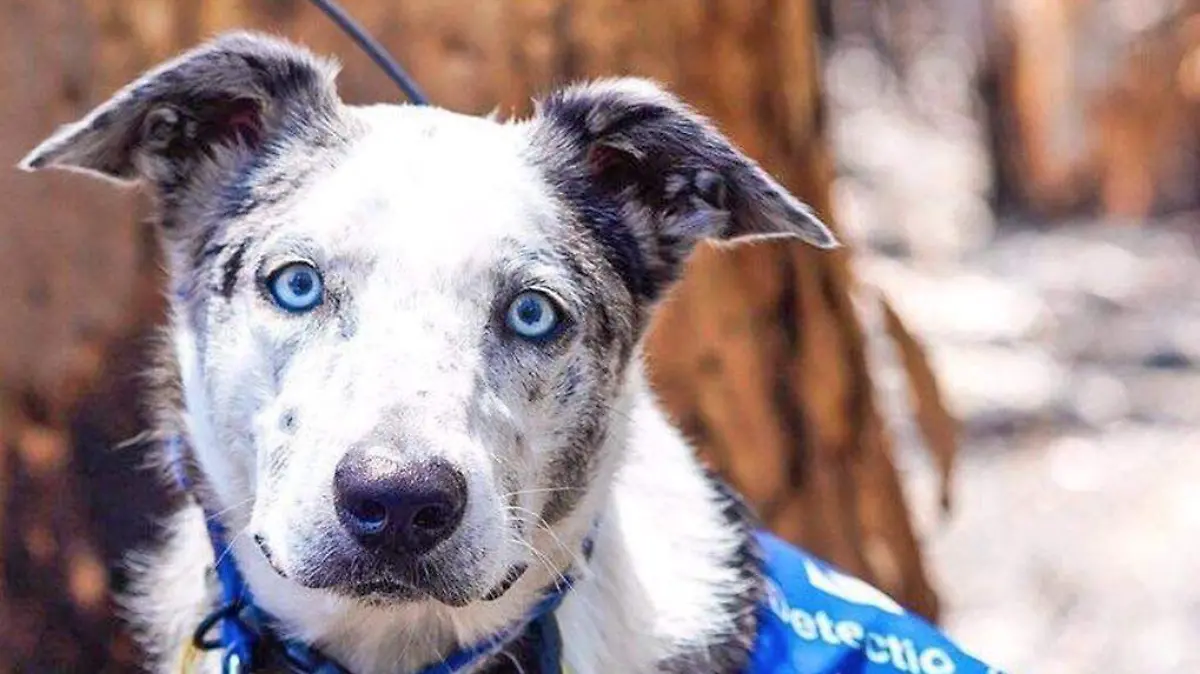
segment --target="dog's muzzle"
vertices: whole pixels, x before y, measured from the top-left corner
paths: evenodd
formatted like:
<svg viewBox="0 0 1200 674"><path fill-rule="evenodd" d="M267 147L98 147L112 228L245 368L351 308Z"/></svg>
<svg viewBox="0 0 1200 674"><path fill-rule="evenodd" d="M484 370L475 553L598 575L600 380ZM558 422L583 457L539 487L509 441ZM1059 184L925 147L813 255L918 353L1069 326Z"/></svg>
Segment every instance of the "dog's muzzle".
<svg viewBox="0 0 1200 674"><path fill-rule="evenodd" d="M343 531L336 555L320 563L320 568L295 579L308 586L335 589L346 594L390 601L410 601L429 596L452 605L469 601L459 584L451 580L445 557L452 552L445 544L461 526L468 501L467 481L461 471L444 459L434 458L415 460L403 457L386 447L366 445L352 448L340 461L333 476L332 492L337 518Z"/></svg>

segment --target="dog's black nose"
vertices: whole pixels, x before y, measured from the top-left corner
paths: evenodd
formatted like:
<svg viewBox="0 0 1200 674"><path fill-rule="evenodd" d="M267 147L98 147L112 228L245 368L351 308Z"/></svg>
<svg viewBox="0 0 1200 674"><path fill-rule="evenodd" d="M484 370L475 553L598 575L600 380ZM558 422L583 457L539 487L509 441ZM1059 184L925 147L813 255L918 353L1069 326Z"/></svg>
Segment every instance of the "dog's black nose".
<svg viewBox="0 0 1200 674"><path fill-rule="evenodd" d="M386 549L397 554L416 556L427 552L452 534L462 520L467 500L466 482L462 473L445 461L438 459L408 461L391 456L384 450L368 448L353 448L343 457L334 473L335 506L343 526L365 546Z"/></svg>

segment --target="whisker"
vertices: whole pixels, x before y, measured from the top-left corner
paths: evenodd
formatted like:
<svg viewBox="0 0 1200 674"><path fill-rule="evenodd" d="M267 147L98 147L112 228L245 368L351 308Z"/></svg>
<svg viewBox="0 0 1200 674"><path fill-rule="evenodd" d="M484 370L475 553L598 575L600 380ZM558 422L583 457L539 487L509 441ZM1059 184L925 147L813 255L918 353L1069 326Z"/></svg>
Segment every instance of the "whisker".
<svg viewBox="0 0 1200 674"><path fill-rule="evenodd" d="M559 548L562 551L570 558L573 565L578 566L584 564L584 560L582 560L579 553L565 544L562 540L553 530L541 515L527 508L520 506L505 506L509 510L527 513L533 516L534 520L534 526L545 531Z"/></svg>
<svg viewBox="0 0 1200 674"><path fill-rule="evenodd" d="M565 486L561 487L550 487L526 489L510 492L503 494L501 498L506 501L510 497L541 493L552 493L578 491L583 491L582 487L572 487Z"/></svg>
<svg viewBox="0 0 1200 674"><path fill-rule="evenodd" d="M557 569L546 555L527 542L514 537L512 541L524 547L530 551L538 562L546 569L557 584L565 583L567 579L563 571Z"/></svg>
<svg viewBox="0 0 1200 674"><path fill-rule="evenodd" d="M248 533L249 526L243 528L236 534L228 540L223 551L215 558L214 566L220 565L226 556L230 555L234 544L238 538Z"/></svg>
<svg viewBox="0 0 1200 674"><path fill-rule="evenodd" d="M206 513L206 516L211 519L219 518L221 516L236 509L246 505L254 501L255 496L249 496L241 501L213 513Z"/></svg>

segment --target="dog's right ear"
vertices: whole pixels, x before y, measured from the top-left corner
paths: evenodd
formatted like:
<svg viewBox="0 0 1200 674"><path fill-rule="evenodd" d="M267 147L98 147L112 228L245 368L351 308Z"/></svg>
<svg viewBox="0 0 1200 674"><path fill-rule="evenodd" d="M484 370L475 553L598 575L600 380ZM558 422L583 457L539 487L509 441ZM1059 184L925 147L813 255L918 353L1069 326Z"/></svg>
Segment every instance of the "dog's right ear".
<svg viewBox="0 0 1200 674"><path fill-rule="evenodd" d="M187 185L199 172L213 165L228 167L241 156L260 150L273 133L283 128L299 133L332 117L339 104L333 81L337 67L313 56L310 52L279 39L247 33L228 33L149 71L77 122L62 127L27 156L19 166L28 171L52 167L82 171L121 182L145 181L164 191Z"/></svg>

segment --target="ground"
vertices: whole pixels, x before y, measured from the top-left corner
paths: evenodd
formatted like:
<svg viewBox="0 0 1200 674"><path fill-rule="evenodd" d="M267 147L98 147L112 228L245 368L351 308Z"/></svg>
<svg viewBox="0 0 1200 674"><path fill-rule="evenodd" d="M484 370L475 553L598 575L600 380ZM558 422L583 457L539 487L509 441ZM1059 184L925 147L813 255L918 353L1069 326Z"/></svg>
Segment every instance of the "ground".
<svg viewBox="0 0 1200 674"><path fill-rule="evenodd" d="M1009 672L1137 674L1200 672L1200 650L1191 643L1200 631L1200 259L1200 213L1182 213L1146 221L1055 220L995 212L989 198L995 183L987 141L986 112L974 93L980 54L965 40L945 35L924 41L907 68L898 73L865 39L843 39L828 52L825 69L833 146L838 165L834 217L857 249L856 268L868 289L881 289L928 347L948 401L963 423L962 446L954 478L952 511L941 516L934 470L906 419L901 381L883 353L879 380L898 438L897 453L929 566L944 603L943 624L964 646Z"/></svg>
<svg viewBox="0 0 1200 674"><path fill-rule="evenodd" d="M1129 224L1065 223L1044 231L1001 227L994 239L953 263L923 264L911 258L867 254L858 265L864 278L886 291L928 345L948 399L964 422L963 446L954 480L952 512L943 518L936 507L936 476L907 429L901 426L900 459L931 569L944 602L944 625L965 647L1011 672L1141 674L1200 671L1200 653L1188 638L1200 633L1200 586L1194 575L1200 556L1200 315L1200 261L1185 221Z"/></svg>

